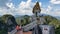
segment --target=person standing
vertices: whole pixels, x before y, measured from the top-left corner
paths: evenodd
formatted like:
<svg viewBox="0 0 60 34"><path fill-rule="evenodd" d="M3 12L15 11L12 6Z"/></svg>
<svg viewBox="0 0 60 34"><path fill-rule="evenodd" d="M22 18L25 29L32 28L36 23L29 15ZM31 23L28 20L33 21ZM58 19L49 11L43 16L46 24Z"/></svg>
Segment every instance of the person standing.
<svg viewBox="0 0 60 34"><path fill-rule="evenodd" d="M23 34L23 31L21 26L19 25L17 25L16 28L18 34Z"/></svg>

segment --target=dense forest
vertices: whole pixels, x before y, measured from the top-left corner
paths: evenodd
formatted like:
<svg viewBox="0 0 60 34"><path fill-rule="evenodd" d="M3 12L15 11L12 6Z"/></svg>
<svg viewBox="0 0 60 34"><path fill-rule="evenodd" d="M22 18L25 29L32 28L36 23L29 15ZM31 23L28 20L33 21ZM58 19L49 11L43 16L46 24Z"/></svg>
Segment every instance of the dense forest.
<svg viewBox="0 0 60 34"><path fill-rule="evenodd" d="M25 25L30 23L31 22L29 18L31 18L31 16L26 15L18 17L14 17L14 16L6 14L6 15L1 16L0 19L0 34L5 34L7 31L7 26L8 28L18 24L19 25L25 26ZM56 18L49 15L45 15L47 16L41 16L47 21L45 22L49 25L54 25L55 27L55 33L58 34L60 33L60 20L56 19ZM6 22L8 21L7 18L11 19L13 23L14 24L7 25L10 24Z"/></svg>

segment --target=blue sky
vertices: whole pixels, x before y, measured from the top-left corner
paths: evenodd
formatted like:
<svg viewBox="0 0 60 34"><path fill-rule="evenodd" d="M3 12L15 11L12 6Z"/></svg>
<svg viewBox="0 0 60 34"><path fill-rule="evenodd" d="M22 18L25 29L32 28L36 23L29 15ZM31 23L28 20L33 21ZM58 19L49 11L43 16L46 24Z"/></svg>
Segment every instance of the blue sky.
<svg viewBox="0 0 60 34"><path fill-rule="evenodd" d="M32 10L37 1L37 0L0 0L0 15L8 14L15 15L33 15ZM38 0L40 5L41 9L41 13L50 15L55 16L60 16L60 0Z"/></svg>

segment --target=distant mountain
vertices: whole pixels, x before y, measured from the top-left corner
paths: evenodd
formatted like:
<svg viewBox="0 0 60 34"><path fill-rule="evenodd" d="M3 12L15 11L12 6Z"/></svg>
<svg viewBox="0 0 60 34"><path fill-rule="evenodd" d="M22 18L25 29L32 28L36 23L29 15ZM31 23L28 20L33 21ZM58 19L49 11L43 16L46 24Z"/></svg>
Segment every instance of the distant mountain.
<svg viewBox="0 0 60 34"><path fill-rule="evenodd" d="M2 16L1 14L0 17Z"/></svg>
<svg viewBox="0 0 60 34"><path fill-rule="evenodd" d="M14 17L19 17L23 15L21 15L14 15Z"/></svg>
<svg viewBox="0 0 60 34"><path fill-rule="evenodd" d="M22 17L26 15L24 15L16 15L13 17L18 18L24 18ZM52 16L58 19L59 21L60 19L60 17L58 16ZM47 16L47 14L40 14L40 16ZM31 14L31 16L32 16L32 15ZM50 14L50 16L51 16L51 15Z"/></svg>
<svg viewBox="0 0 60 34"><path fill-rule="evenodd" d="M59 21L60 19L60 17L59 16L55 16L55 19L56 17Z"/></svg>
<svg viewBox="0 0 60 34"><path fill-rule="evenodd" d="M57 18L58 20L60 20L60 17L59 16L52 16L52 17ZM47 16L47 14L41 14L41 16ZM50 16L51 16L51 15Z"/></svg>
<svg viewBox="0 0 60 34"><path fill-rule="evenodd" d="M40 16L47 16L47 14L40 14Z"/></svg>

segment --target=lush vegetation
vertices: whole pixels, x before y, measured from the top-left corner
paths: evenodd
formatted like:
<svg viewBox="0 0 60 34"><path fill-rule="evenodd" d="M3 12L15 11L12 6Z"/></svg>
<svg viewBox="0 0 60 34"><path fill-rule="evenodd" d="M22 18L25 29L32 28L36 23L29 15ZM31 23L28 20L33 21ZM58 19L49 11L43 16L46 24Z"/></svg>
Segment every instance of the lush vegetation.
<svg viewBox="0 0 60 34"><path fill-rule="evenodd" d="M55 27L55 34L60 34L60 20L59 20L54 17L47 15L45 16L41 16L46 20L46 24L50 25L54 25ZM30 16L26 16L26 15L22 17L24 18L20 21L23 21L21 23L22 25L26 25L26 24L30 23L30 19L29 21ZM20 18L16 18L18 19ZM17 21L19 20L15 20ZM18 23L19 23L20 22L18 22Z"/></svg>
<svg viewBox="0 0 60 34"><path fill-rule="evenodd" d="M30 23L30 19L29 21L30 16L26 15L22 16L20 19L20 17L16 17L16 21L18 25L22 25L23 26Z"/></svg>
<svg viewBox="0 0 60 34"><path fill-rule="evenodd" d="M54 17L47 15L49 16L44 16L45 19L47 24L50 25L54 25L55 27L55 34L60 34L60 20L59 20Z"/></svg>
<svg viewBox="0 0 60 34"><path fill-rule="evenodd" d="M30 23L30 18L31 16L25 15L20 17L16 17L15 19L14 16L11 15L4 15L0 17L0 34L5 34L7 32L6 30L9 25L8 25L6 21L7 21L7 18L10 18L16 26L18 24L19 25L25 26L25 25ZM55 32L56 34L60 34L60 20L56 19L56 18L48 15L47 16L42 16L46 20L46 24L48 24L48 25L54 25L55 26ZM18 23L16 24L16 23ZM13 19L12 18L13 18ZM2 28L1 27L2 27ZM4 28L3 27L4 27Z"/></svg>
<svg viewBox="0 0 60 34"><path fill-rule="evenodd" d="M7 14L0 17L0 34L7 34L8 31L8 28L10 28L11 27L12 28L13 25L15 27L15 25L17 25L16 21L15 20L14 16ZM12 21L12 24L10 24L11 22L9 23L7 21L10 19ZM10 25L9 24L10 24Z"/></svg>

